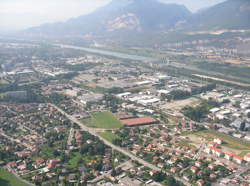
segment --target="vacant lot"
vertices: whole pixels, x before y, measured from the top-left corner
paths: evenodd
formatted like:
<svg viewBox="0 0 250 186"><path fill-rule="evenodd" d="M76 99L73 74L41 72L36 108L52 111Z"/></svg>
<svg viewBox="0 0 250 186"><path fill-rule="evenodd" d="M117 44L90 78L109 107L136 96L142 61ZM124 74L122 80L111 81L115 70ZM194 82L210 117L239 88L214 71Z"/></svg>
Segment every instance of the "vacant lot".
<svg viewBox="0 0 250 186"><path fill-rule="evenodd" d="M105 139L109 141L110 142L111 142L115 139L116 139L120 138L115 134L112 133L112 132L106 131L108 132L103 132L99 133L100 136Z"/></svg>
<svg viewBox="0 0 250 186"><path fill-rule="evenodd" d="M222 146L222 150L225 152L232 152L238 154L239 154L242 156L248 152L250 151L250 143L244 141L234 137L215 131L211 130L207 130L205 131L195 132L188 134L187 135L194 145L198 146L198 145L202 143L201 140L201 139L205 139L207 142L211 141L217 136L221 137L223 139L224 143Z"/></svg>
<svg viewBox="0 0 250 186"><path fill-rule="evenodd" d="M16 179L13 175L6 171L2 169L0 169L0 185L3 186L27 186L26 184L22 183Z"/></svg>
<svg viewBox="0 0 250 186"><path fill-rule="evenodd" d="M97 113L91 114L91 118L89 119L85 119L81 121L87 126L95 128L102 128L106 129L119 128L123 126L121 122L114 117L111 112L101 112Z"/></svg>
<svg viewBox="0 0 250 186"><path fill-rule="evenodd" d="M187 99L181 100L173 101L169 103L165 103L167 104L161 106L162 109L165 109L166 113L170 114L176 117L175 118L171 118L169 119L174 121L177 116L182 117L183 117L183 114L180 112L182 108L186 107L187 106L194 106L199 104L200 102L201 101L197 98L192 97ZM178 120L175 122L173 123L178 123Z"/></svg>

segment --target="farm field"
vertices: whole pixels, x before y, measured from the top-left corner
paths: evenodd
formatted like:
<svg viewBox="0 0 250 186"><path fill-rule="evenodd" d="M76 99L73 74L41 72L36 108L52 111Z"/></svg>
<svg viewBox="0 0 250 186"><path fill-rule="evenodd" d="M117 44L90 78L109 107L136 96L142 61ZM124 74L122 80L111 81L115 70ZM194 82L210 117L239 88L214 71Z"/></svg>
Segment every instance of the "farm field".
<svg viewBox="0 0 250 186"><path fill-rule="evenodd" d="M91 114L91 118L87 119L81 120L83 124L84 124L89 127L98 128L111 129L115 128L119 128L123 126L121 122L114 117L111 112L99 112L97 113Z"/></svg>
<svg viewBox="0 0 250 186"><path fill-rule="evenodd" d="M0 185L3 186L27 186L26 184L22 183L16 179L13 175L3 169L0 169Z"/></svg>

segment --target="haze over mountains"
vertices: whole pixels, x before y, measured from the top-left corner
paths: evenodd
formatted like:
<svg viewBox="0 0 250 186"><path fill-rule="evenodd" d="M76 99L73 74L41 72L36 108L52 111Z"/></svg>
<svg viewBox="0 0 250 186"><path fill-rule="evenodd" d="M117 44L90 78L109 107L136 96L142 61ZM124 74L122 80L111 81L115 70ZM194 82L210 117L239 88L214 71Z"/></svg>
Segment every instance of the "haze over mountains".
<svg viewBox="0 0 250 186"><path fill-rule="evenodd" d="M103 34L109 32L127 32L131 31L136 32L160 32L178 28L179 29L188 29L192 30L195 29L202 30L206 29L210 30L217 29L246 29L250 28L250 0L229 0L204 10L198 13L192 14L184 5L170 4L162 3L156 0L113 0L110 4L98 9L91 14L78 17L63 23L59 23L43 25L39 27L28 29L29 33L35 34L62 35L70 35Z"/></svg>
<svg viewBox="0 0 250 186"><path fill-rule="evenodd" d="M68 20L69 21L42 25L38 27L33 27L22 32L20 36L47 39L63 39L65 41L73 40L80 44L84 43L88 45L98 42L102 45L116 45L144 47L156 46L161 46L165 43L189 42L209 39L211 43L225 47L235 43L242 45L241 37L248 37L249 32L235 32L235 30L250 30L250 0L228 0L211 7L202 10L195 13L190 12L185 6L176 4L168 4L164 3L159 0L114 0L105 6L98 9L92 13ZM212 31L229 30L218 35Z"/></svg>

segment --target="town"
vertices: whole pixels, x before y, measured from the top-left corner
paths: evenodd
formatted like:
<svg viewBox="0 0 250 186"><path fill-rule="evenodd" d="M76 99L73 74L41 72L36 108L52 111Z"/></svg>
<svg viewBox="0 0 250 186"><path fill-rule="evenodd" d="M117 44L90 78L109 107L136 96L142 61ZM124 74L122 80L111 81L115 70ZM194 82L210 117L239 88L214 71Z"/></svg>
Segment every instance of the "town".
<svg viewBox="0 0 250 186"><path fill-rule="evenodd" d="M105 186L120 185L149 185L153 186L162 185L170 186L175 185L237 185L248 186L250 181L250 95L245 85L241 86L224 83L194 73L186 76L177 68L173 70L173 66L164 62L146 62L138 60L129 60L72 49L50 46L46 48L37 44L4 44L1 53L8 55L1 66L0 107L0 173L10 175L24 185L101 185ZM23 55L15 56L16 52L23 48L27 49ZM44 55L40 55L43 50L49 51ZM173 71L166 70L169 66ZM29 50L36 51L31 54Z"/></svg>

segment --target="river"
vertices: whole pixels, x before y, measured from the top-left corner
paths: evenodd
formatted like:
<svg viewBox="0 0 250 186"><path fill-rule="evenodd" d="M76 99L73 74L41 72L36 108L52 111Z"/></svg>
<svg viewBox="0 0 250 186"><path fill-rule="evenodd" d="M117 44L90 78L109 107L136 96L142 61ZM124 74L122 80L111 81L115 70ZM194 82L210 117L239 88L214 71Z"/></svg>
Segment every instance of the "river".
<svg viewBox="0 0 250 186"><path fill-rule="evenodd" d="M71 45L57 44L54 45L63 48L67 48L81 50L88 52L93 53L104 55L111 56L119 58L132 60L143 61L145 62L146 61L150 62L159 61L158 59L149 57L134 55L126 54L117 52L101 50L99 49L88 48L75 46Z"/></svg>

